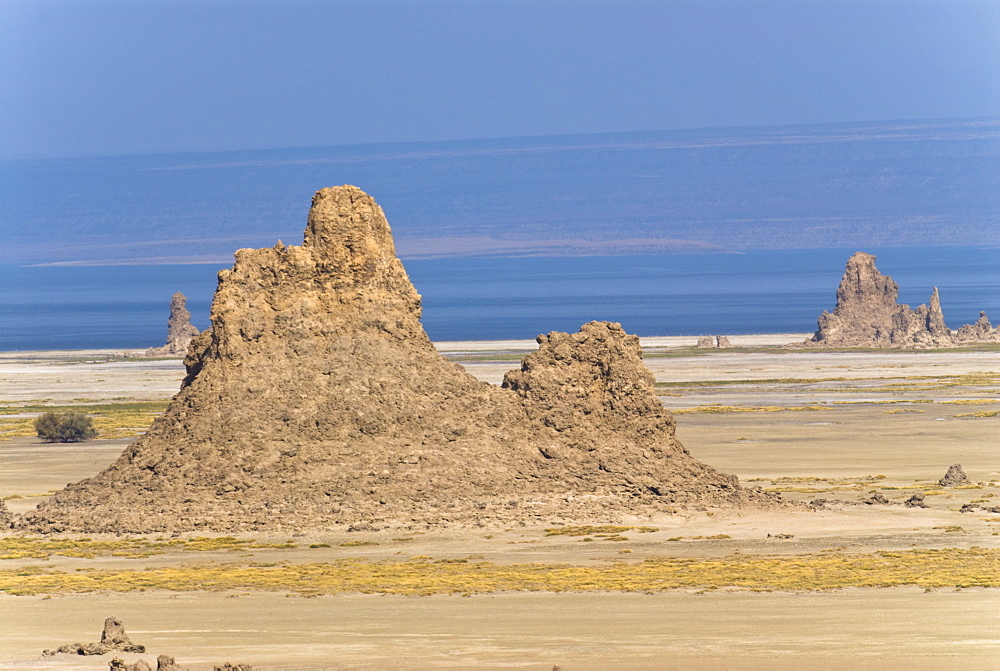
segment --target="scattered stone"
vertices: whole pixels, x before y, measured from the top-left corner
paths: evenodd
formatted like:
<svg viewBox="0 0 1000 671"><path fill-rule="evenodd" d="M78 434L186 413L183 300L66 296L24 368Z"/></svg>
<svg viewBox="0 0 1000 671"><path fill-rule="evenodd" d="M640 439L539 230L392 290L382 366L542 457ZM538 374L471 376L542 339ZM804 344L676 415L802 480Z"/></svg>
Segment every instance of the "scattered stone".
<svg viewBox="0 0 1000 671"><path fill-rule="evenodd" d="M241 664L233 665L228 662L221 666L214 666L212 671L252 671L251 665L247 664Z"/></svg>
<svg viewBox="0 0 1000 671"><path fill-rule="evenodd" d="M116 657L109 662L109 671L152 671L152 667L144 660L140 659L133 663L129 664L120 658Z"/></svg>
<svg viewBox="0 0 1000 671"><path fill-rule="evenodd" d="M715 348L716 344L715 339L711 336L700 336L697 341L696 348Z"/></svg>
<svg viewBox="0 0 1000 671"><path fill-rule="evenodd" d="M976 504L970 503L966 503L961 506L959 512L966 513L974 512L980 507Z"/></svg>
<svg viewBox="0 0 1000 671"><path fill-rule="evenodd" d="M862 502L868 505L886 505L891 503L883 494L876 492Z"/></svg>
<svg viewBox="0 0 1000 671"><path fill-rule="evenodd" d="M914 494L904 502L905 506L913 508L926 508L930 507L925 503L925 495L919 492Z"/></svg>
<svg viewBox="0 0 1000 671"><path fill-rule="evenodd" d="M167 655L159 655L157 658L157 671L184 671L182 666L176 665L175 658Z"/></svg>
<svg viewBox="0 0 1000 671"><path fill-rule="evenodd" d="M1000 328L994 329L983 312L975 325L965 325L954 333L945 325L938 289L934 288L928 305L920 305L915 309L897 303L898 287L891 277L882 275L875 266L875 256L859 251L849 259L837 293L836 307L832 313L825 311L818 318L818 330L805 344L811 346L844 347L905 348L947 347L970 342L1000 342Z"/></svg>
<svg viewBox="0 0 1000 671"><path fill-rule="evenodd" d="M960 464L955 464L950 466L946 473L937 483L942 487L951 487L967 485L971 484L971 482L965 473Z"/></svg>
<svg viewBox="0 0 1000 671"><path fill-rule="evenodd" d="M553 332L539 337L539 349L506 377L502 388L482 382L437 352L420 324L420 298L395 254L391 232L380 207L362 190L347 186L321 190L314 198L302 245L238 251L233 269L221 271L211 313L212 327L192 340L185 362L188 374L166 412L104 472L63 489L18 522L22 528L41 532L122 533L285 530L483 525L505 525L545 517L582 523L658 513L684 506L776 505L776 497L741 487L736 477L722 474L691 457L676 439L673 418L656 395L653 376L643 364L639 340L616 324L592 321L575 334Z"/></svg>
<svg viewBox="0 0 1000 671"><path fill-rule="evenodd" d="M734 347L727 336L721 335L716 335L716 348L732 348Z"/></svg>
<svg viewBox="0 0 1000 671"><path fill-rule="evenodd" d="M168 332L166 344L161 347L147 349L145 355L149 357L169 357L178 356L182 357L186 355L190 343L199 333L198 329L190 323L191 314L186 308L186 298L183 293L177 292L172 296L168 321Z"/></svg>

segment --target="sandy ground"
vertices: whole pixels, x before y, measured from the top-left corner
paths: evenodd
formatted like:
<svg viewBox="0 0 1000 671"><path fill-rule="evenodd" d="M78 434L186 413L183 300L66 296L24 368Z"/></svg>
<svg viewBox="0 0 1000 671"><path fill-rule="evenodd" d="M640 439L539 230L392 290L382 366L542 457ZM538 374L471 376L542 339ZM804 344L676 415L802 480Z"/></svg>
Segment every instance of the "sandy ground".
<svg viewBox="0 0 1000 671"><path fill-rule="evenodd" d="M123 618L131 637L155 654L167 653L195 669L230 661L270 668L407 669L411 668L658 669L868 668L873 669L1000 669L1000 594L997 590L845 589L834 593L671 592L654 594L507 594L454 597L326 596L310 598L280 594L148 593L0 597L0 668L107 668L108 658L39 657L40 650L75 641L97 641L104 616ZM787 500L836 499L845 503L822 509L736 513L701 511L652 520L659 533L642 534L624 543L582 543L570 537L546 537L541 529L513 529L497 534L458 531L427 533L401 545L373 531L371 547L338 547L346 533L298 537L299 545L323 541L332 547L318 550L260 550L252 561L332 561L339 558L397 559L400 553L446 558L477 554L492 562L563 562L579 565L618 560L626 548L629 562L657 556L714 557L733 553L794 554L838 548L860 551L930 548L1000 547L1000 516L959 511L964 502L989 500L1000 506L999 417L955 416L1000 409L1000 391L994 377L958 378L1000 369L1000 353L708 352L700 356L658 357L657 353L692 345L691 338L651 345L647 362L660 383L745 381L737 384L661 387L666 405L677 410L678 436L693 455L751 485L782 489ZM0 354L0 401L159 398L172 396L183 371L178 361L107 360L106 352ZM42 445L32 438L0 442L0 493L14 512L26 511L52 490L100 470L117 456L127 441L101 441L75 446ZM496 383L517 361L463 360L534 349L534 342L439 344L478 377ZM53 557L42 564L63 570L233 560L230 555L175 553L142 559ZM917 485L933 483L958 461L979 488L938 491L924 509L899 506ZM817 406L821 410L723 413L689 412L714 404L740 408ZM877 489L895 503L886 507L857 504ZM0 569L41 563L37 560L6 560ZM777 344L802 339L793 334L766 344ZM694 540L722 533L730 538Z"/></svg>

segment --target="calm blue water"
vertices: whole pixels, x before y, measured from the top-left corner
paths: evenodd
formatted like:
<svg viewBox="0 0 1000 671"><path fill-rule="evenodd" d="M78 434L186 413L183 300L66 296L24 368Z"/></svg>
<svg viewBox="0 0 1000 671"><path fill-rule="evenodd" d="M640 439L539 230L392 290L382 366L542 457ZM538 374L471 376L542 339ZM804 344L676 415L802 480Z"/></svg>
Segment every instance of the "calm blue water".
<svg viewBox="0 0 1000 671"><path fill-rule="evenodd" d="M551 330L575 331L582 323L595 319L621 322L628 331L642 335L742 334L813 331L820 311L834 308L836 288L852 249L753 251L740 254L693 254L599 257L466 258L405 261L408 273L424 299L423 324L433 340L530 338ZM196 327L205 328L219 265L32 267L0 265L0 350L103 348L138 349L163 343L170 296L177 290L186 294ZM877 267L900 285L900 301L914 306L927 301L933 286L939 286L945 319L952 328L975 320L983 309L997 322L1000 317L1000 249L948 248L864 249L878 256Z"/></svg>

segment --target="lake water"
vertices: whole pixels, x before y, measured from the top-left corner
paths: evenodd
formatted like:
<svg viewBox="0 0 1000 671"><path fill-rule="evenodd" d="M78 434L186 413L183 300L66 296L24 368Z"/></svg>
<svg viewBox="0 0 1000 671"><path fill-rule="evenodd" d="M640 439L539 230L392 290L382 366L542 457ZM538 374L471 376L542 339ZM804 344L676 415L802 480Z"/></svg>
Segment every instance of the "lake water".
<svg viewBox="0 0 1000 671"><path fill-rule="evenodd" d="M803 332L815 330L818 313L835 306L835 293L847 259L857 249L815 249L807 250L751 251L738 254L690 254L590 257L476 257L403 261L424 301L423 324L433 340L518 339L553 330L574 331L589 320L620 321L628 331L642 336ZM43 267L0 265L0 350L108 348L138 349L161 344L165 339L169 300L174 291L186 293L196 327L205 328L217 272L223 265L186 265ZM933 286L939 286L945 319L952 328L975 320L983 309L996 321L1000 316L1000 250L982 247L864 249L877 255L879 271L892 276L900 286L900 301L914 306L927 302Z"/></svg>

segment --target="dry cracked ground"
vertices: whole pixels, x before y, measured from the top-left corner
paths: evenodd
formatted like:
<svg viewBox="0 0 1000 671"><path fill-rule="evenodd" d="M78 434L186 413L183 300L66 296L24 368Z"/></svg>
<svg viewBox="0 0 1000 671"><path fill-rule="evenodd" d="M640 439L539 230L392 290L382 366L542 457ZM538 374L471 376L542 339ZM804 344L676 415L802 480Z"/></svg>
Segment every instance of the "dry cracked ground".
<svg viewBox="0 0 1000 671"><path fill-rule="evenodd" d="M665 404L677 413L678 437L696 458L801 505L762 512L693 511L621 524L566 528L546 521L505 529L430 530L410 533L364 531L272 537L251 536L43 537L8 533L0 538L0 668L106 668L111 657L41 656L41 650L74 641L97 641L104 617L116 615L147 655L118 654L129 661L167 653L192 670L229 662L264 668L408 669L413 668L825 668L987 669L1000 667L1000 430L1000 352L990 348L928 352L784 350L777 346L806 336L733 337L734 350L695 350L692 337L643 339L645 355ZM126 359L96 352L0 354L0 494L12 512L25 512L58 487L102 470L162 410L183 374L179 360ZM534 342L443 343L438 347L481 379L497 383ZM45 445L31 437L30 422L39 412L71 406L90 412L105 439L77 445ZM937 482L954 463L961 463L971 483L943 488Z"/></svg>

